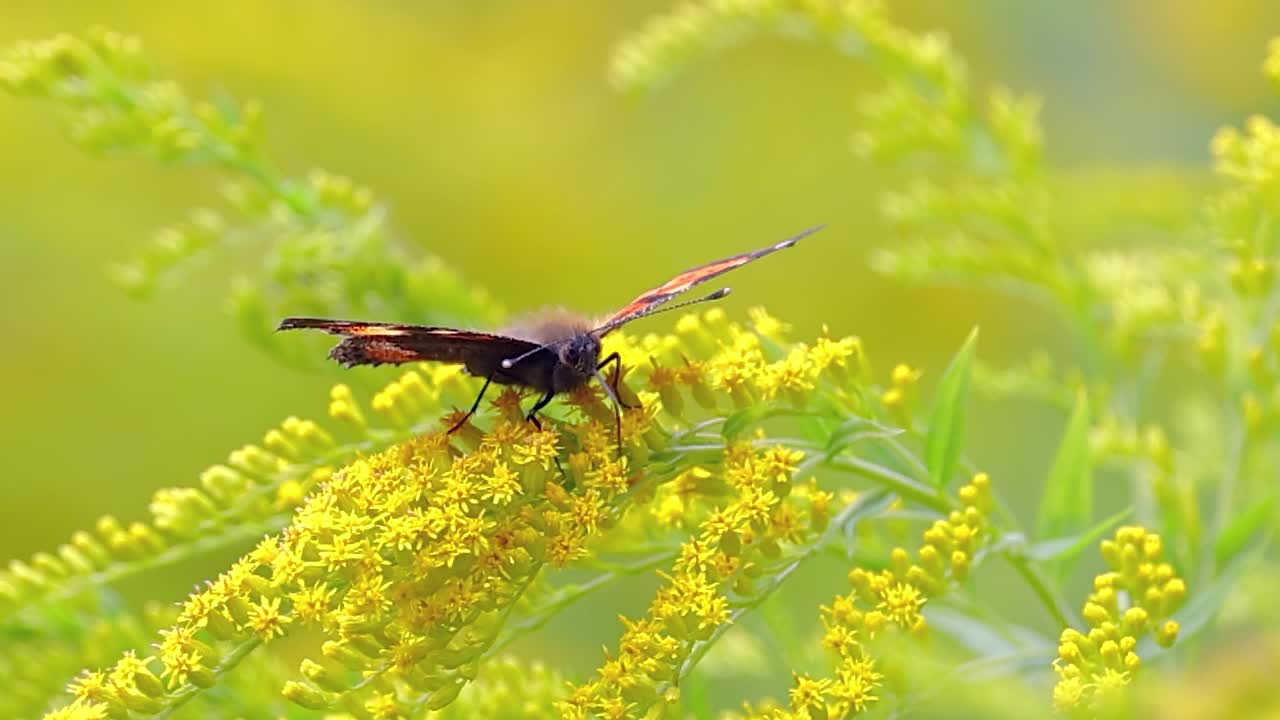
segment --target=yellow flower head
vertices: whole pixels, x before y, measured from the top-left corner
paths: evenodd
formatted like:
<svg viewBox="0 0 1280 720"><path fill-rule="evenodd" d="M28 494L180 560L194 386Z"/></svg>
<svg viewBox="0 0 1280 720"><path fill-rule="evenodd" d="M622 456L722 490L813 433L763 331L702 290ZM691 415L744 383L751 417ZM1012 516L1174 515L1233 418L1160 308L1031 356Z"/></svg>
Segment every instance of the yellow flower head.
<svg viewBox="0 0 1280 720"><path fill-rule="evenodd" d="M1139 640L1150 633L1160 645L1172 645L1178 633L1177 622L1167 618L1180 606L1186 592L1185 583L1175 575L1172 566L1163 562L1163 543L1161 537L1137 525L1117 528L1114 538L1101 542L1101 552L1111 569L1095 577L1094 590L1086 600L1082 614L1091 627L1087 635L1070 628L1062 632L1055 669L1059 679L1054 692L1054 705L1064 711L1095 710L1106 704L1115 691L1128 685L1141 666L1141 660L1135 651Z"/></svg>

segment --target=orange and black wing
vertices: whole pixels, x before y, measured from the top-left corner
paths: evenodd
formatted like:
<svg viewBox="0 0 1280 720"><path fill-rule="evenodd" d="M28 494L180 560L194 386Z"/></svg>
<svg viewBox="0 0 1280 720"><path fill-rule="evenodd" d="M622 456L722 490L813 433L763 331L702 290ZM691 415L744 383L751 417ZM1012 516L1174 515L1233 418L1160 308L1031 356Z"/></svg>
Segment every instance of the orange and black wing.
<svg viewBox="0 0 1280 720"><path fill-rule="evenodd" d="M662 285L643 294L621 309L601 322L599 331L603 334L639 317L649 314L665 303L702 283L771 253L792 246L805 237L819 230L823 226L817 226L771 246L753 252L745 253L710 263L685 271Z"/></svg>
<svg viewBox="0 0 1280 720"><path fill-rule="evenodd" d="M466 365L470 369L496 369L505 358L514 357L537 348L536 344L524 340L474 331L414 325L347 321L316 318L285 318L277 330L318 329L344 338L329 352L329 357L345 366L395 364L423 361L433 361Z"/></svg>

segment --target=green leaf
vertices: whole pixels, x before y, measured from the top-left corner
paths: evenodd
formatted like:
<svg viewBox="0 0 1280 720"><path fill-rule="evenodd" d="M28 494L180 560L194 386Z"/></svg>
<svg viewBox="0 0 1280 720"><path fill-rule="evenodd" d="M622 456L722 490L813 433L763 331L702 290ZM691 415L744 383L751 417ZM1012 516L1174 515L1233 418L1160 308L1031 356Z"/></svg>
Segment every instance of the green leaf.
<svg viewBox="0 0 1280 720"><path fill-rule="evenodd" d="M1004 624L1000 627L994 626L986 620L955 608L931 604L924 612L930 626L949 636L976 655L990 657L1012 655L1028 648L1034 648L1044 652L1052 651L1054 645L1051 639L1033 631L1011 624Z"/></svg>
<svg viewBox="0 0 1280 720"><path fill-rule="evenodd" d="M1179 623L1179 644L1183 644L1212 625L1244 572L1264 559L1265 543L1251 550L1240 553L1231 563L1226 566L1206 585L1192 586L1188 594L1188 603L1173 615L1173 619ZM1155 657L1170 650L1156 646L1151 636L1146 636L1139 644L1137 651L1141 658Z"/></svg>
<svg viewBox="0 0 1280 720"><path fill-rule="evenodd" d="M1092 469L1089 452L1090 413L1087 396L1082 391L1078 395L1052 466L1038 513L1038 538L1050 538L1080 534L1088 527L1092 514Z"/></svg>
<svg viewBox="0 0 1280 720"><path fill-rule="evenodd" d="M925 460L931 479L937 487L944 487L951 478L965 442L967 419L967 406L973 361L978 332L976 327L949 364L938 386L930 416L928 432L925 444Z"/></svg>
<svg viewBox="0 0 1280 720"><path fill-rule="evenodd" d="M681 686L682 691L680 697L682 709L696 720L712 720L714 713L710 700L707 680L701 672L694 672L685 678Z"/></svg>
<svg viewBox="0 0 1280 720"><path fill-rule="evenodd" d="M765 419L772 410L769 406L759 405L753 405L728 416L722 427L722 436L727 440L731 441L736 439L745 431Z"/></svg>
<svg viewBox="0 0 1280 720"><path fill-rule="evenodd" d="M845 450L850 446L863 440L891 438L905 433L903 429L885 425L868 418L854 416L843 422L830 433L826 447L826 452L829 456L833 456Z"/></svg>
<svg viewBox="0 0 1280 720"><path fill-rule="evenodd" d="M1076 535L1040 541L1029 546L1024 553L1027 558L1042 562L1051 561L1066 562L1074 559L1084 550L1096 543L1133 512L1133 508L1129 507L1104 519L1085 532Z"/></svg>
<svg viewBox="0 0 1280 720"><path fill-rule="evenodd" d="M1225 567L1249 545L1269 519L1273 518L1277 495L1273 493L1251 506L1232 520L1224 529L1215 542L1214 548L1216 567Z"/></svg>

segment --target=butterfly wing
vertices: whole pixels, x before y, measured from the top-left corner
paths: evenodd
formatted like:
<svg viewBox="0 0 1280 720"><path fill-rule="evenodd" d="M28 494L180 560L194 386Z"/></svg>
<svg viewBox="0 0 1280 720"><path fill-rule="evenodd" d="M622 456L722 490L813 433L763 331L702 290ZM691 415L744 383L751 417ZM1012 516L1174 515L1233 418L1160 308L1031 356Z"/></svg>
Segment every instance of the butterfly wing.
<svg viewBox="0 0 1280 720"><path fill-rule="evenodd" d="M514 357L539 347L529 341L481 332L448 328L401 324L345 321L317 318L286 318L277 330L304 329L318 329L344 338L329 352L329 357L348 367L359 365L399 364L408 362L429 361L462 364L473 374L488 376L498 368L504 358Z"/></svg>
<svg viewBox="0 0 1280 720"><path fill-rule="evenodd" d="M683 272L662 285L641 295L602 322L598 331L604 334L634 319L649 314L665 303L702 283L771 253L790 247L805 237L823 228L817 226L771 246L753 252L745 253L709 263Z"/></svg>

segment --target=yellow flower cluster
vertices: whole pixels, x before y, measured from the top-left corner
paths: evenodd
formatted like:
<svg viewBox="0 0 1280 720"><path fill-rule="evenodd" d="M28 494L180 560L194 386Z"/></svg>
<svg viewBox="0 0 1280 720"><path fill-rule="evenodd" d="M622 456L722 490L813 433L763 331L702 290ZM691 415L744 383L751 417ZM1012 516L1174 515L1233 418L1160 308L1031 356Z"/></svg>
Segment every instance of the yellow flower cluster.
<svg viewBox="0 0 1280 720"><path fill-rule="evenodd" d="M889 567L875 572L856 567L848 574L853 591L835 598L831 605L822 607L822 619L825 629L823 643L839 660L833 677L816 679L808 675L798 675L789 696L789 707L748 708L743 718L754 720L809 720L813 718L845 718L867 711L877 700L883 678L869 645L880 634L891 628L920 635L928 626L921 611L928 600L946 594L951 582L963 582L977 550L987 538L988 517L992 506L990 479L985 473L979 473L958 491L960 506L945 518L936 520L923 534L923 544L914 561L903 547L891 551Z"/></svg>
<svg viewBox="0 0 1280 720"><path fill-rule="evenodd" d="M715 354L703 363L688 363L681 379L691 380L692 396L708 409L717 409L716 395L728 395L734 408L741 410L779 397L793 407L804 407L818 382L825 379L836 388L846 387L864 368L865 361L858 338L847 337L834 340L825 333L813 346L792 342L786 355L777 360L767 360L767 346L782 342L788 327L761 309L751 309L754 332L747 331L735 323L729 323L722 310L716 309L702 315L688 315L676 328L677 335L688 345L717 347L717 339L727 335L728 342L721 340Z"/></svg>
<svg viewBox="0 0 1280 720"><path fill-rule="evenodd" d="M611 428L589 417L572 427L579 448L569 454L568 475L560 475L555 464L561 439L553 430L538 431L520 417L513 390L494 404L507 411L485 435L472 426L454 436L433 432L345 467L311 494L283 535L269 537L206 588L188 598L175 625L163 633L157 657L127 656L108 671L87 674L71 686L75 704L48 717L69 718L89 707L151 711L196 688L211 686L244 648L282 636L298 625L318 627L325 639L321 657L302 662L304 680L287 683L283 694L301 705L318 709L357 701L374 717L398 717L413 707L440 707L451 701L474 674L474 666L493 641L508 610L543 564L563 565L585 554L588 538L611 521L611 502L639 480L615 454ZM628 445L641 440L643 424L632 419L624 429ZM346 407L348 393L338 390L333 403ZM347 670L358 671L358 682L349 684Z"/></svg>
<svg viewBox="0 0 1280 720"><path fill-rule="evenodd" d="M1128 685L1142 663L1136 651L1139 640L1150 633L1161 647L1173 645L1180 628L1170 617L1183 603L1187 592L1186 584L1163 558L1164 549L1161 537L1135 525L1118 528L1114 538L1101 542L1101 552L1110 570L1097 576L1082 613L1090 628L1086 634L1069 627L1062 632L1054 666L1058 679L1054 692L1054 705L1063 712L1091 715L1113 699L1113 692Z"/></svg>
<svg viewBox="0 0 1280 720"><path fill-rule="evenodd" d="M732 500L706 514L693 537L682 545L679 556L655 597L646 616L637 620L622 619L625 629L617 649L597 671L596 678L575 687L560 707L564 718L621 718L642 716L653 707L669 705L678 699L677 687L691 656L731 621L736 600L754 595L754 581L786 555L786 546L804 541L824 529L831 496L810 485L792 489L792 477L803 454L778 445L761 451L748 443L732 445L726 452L723 472Z"/></svg>
<svg viewBox="0 0 1280 720"><path fill-rule="evenodd" d="M410 371L375 396L368 413L343 385L331 393L329 413L339 424L331 433L297 421L233 456L231 468L209 473L207 488L248 486L260 504L300 506L292 522L186 601L175 624L163 632L154 656L128 655L104 671L87 672L70 686L73 702L47 716L53 720L163 711L214 685L256 647L302 628L315 628L322 641L319 654L302 662L299 678L285 683L282 694L302 706L388 719L448 705L472 679L505 630L507 619L546 566L561 567L590 556L589 543L627 518L629 506L654 499L653 478L642 472L652 453L667 450L685 397L709 408L719 407L718 377L742 377L739 392L758 409L801 400L787 389L820 384L830 398L849 398L861 356L857 340L828 338L782 351L715 310L680 321L676 335L610 338L628 366L655 392L620 389L631 408L622 414L623 457L616 452L613 413L597 387L569 394L567 418L538 431L521 416L519 394L509 389L492 401L493 417L484 430L469 422L453 435L422 431L416 420L469 387L456 370ZM811 483L792 488L790 479L803 455L796 450L741 442L707 455L710 471L687 459L668 486L704 482L706 498L729 497L727 504L679 506L670 525L699 526L654 603L652 616L630 626L621 657L603 667L598 703L570 701L565 707L603 709L652 701L675 686L682 662L731 618L731 601L751 595L754 580L792 546L824 529L832 497ZM391 435L412 438L332 472L321 466L302 480L279 481L292 459L324 454L303 449L319 439L331 451L382 437L387 431L371 428L374 415L392 426ZM165 529L196 529L184 507L201 505L203 496L173 492L166 495ZM754 320L777 336L785 327L758 311ZM630 513L629 524L653 520L654 513ZM456 418L438 418L443 429Z"/></svg>

